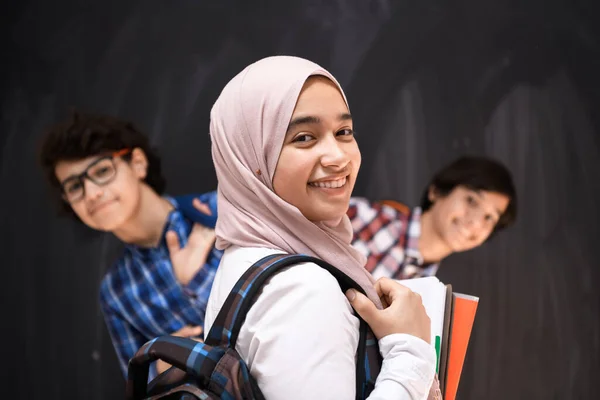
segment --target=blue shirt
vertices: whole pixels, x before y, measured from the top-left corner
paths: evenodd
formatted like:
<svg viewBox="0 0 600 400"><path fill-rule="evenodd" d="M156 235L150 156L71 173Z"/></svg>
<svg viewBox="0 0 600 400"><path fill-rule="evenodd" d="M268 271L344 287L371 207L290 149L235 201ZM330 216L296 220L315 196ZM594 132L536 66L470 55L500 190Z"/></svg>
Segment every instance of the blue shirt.
<svg viewBox="0 0 600 400"><path fill-rule="evenodd" d="M156 337L173 333L186 325L203 326L206 307L215 273L223 253L213 247L204 265L196 274L188 285L181 285L174 275L165 238L166 231L172 230L177 233L181 246L185 246L193 224L199 220L190 210L191 198L197 197L207 204L206 196L216 200L216 193L212 192L201 196L188 196L190 204L181 204L174 198L166 197L175 207L168 216L159 246L152 248L146 248L131 244L126 244L123 254L106 275L101 283L100 296L101 308L123 373L127 375L128 361L143 344ZM216 217L216 206L212 211Z"/></svg>

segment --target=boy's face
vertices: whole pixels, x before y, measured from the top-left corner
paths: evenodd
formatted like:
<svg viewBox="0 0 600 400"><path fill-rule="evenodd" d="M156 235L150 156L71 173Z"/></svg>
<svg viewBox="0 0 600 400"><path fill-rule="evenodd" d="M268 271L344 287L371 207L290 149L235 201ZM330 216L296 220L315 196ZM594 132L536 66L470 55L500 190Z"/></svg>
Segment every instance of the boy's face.
<svg viewBox="0 0 600 400"><path fill-rule="evenodd" d="M70 205L82 222L93 229L110 232L117 230L134 217L139 207L142 185L147 172L147 160L144 153L139 149L134 149L131 153L131 159L128 163L118 155L114 156L110 153L102 154L75 161L60 161L55 168L55 173L58 180L63 186L65 199ZM85 172L92 178L72 179Z"/></svg>
<svg viewBox="0 0 600 400"><path fill-rule="evenodd" d="M500 217L506 209L510 200L507 196L499 193L486 191L475 191L462 186L458 186L445 196L436 195L435 190L430 190L429 196L433 204L429 210L435 231L438 235L453 252L458 252L472 249L480 245L487 239L494 229Z"/></svg>

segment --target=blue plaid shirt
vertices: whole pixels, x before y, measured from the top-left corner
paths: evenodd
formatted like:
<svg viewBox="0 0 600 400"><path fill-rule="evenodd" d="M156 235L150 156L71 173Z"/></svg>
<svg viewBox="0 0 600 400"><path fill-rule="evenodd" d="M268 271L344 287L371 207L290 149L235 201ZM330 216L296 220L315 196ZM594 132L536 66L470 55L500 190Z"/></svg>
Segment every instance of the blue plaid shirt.
<svg viewBox="0 0 600 400"><path fill-rule="evenodd" d="M203 326L206 307L215 273L223 253L213 248L204 265L188 285L184 286L178 282L173 272L165 237L167 230L174 230L178 235L181 245L185 246L193 224L189 212L184 212L175 198L166 197L176 207L168 216L160 244L154 248L145 248L127 243L123 254L102 280L100 292L100 302L107 326L123 372L126 376L128 362L138 349L148 341L158 336L170 334L186 325ZM216 198L216 193L212 192L205 195ZM190 196L201 198L203 202L208 203L202 196ZM151 368L151 376L155 375L155 369Z"/></svg>

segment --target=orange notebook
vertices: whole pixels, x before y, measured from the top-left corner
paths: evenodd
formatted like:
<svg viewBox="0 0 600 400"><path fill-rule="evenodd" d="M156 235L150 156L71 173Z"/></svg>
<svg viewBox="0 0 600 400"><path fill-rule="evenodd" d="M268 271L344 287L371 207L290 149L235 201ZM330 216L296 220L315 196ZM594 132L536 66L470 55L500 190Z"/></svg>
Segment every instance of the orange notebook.
<svg viewBox="0 0 600 400"><path fill-rule="evenodd" d="M476 297L453 292L453 297L452 318L450 330L450 339L447 369L444 388L444 400L455 400L470 337L474 321L479 299Z"/></svg>

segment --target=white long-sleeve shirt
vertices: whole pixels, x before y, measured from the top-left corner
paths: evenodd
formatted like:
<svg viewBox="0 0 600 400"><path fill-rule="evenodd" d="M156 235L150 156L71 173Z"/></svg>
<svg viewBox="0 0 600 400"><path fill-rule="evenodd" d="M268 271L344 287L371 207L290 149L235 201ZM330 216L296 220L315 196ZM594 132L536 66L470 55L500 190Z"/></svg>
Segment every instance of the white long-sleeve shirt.
<svg viewBox="0 0 600 400"><path fill-rule="evenodd" d="M337 281L330 273L313 263L303 263L278 273L263 287L263 291L248 313L237 340L236 349L246 362L267 400L322 399L348 400L355 399L356 363L355 359L359 338L359 322ZM403 400L425 400L434 379L436 356L434 348L419 338L406 334L392 334L380 339L378 344L384 361L370 400L390 399ZM216 275L208 302L205 321L205 333L209 331L229 293L242 275L253 263L266 256L280 251L262 248L244 248L233 246L225 251Z"/></svg>

